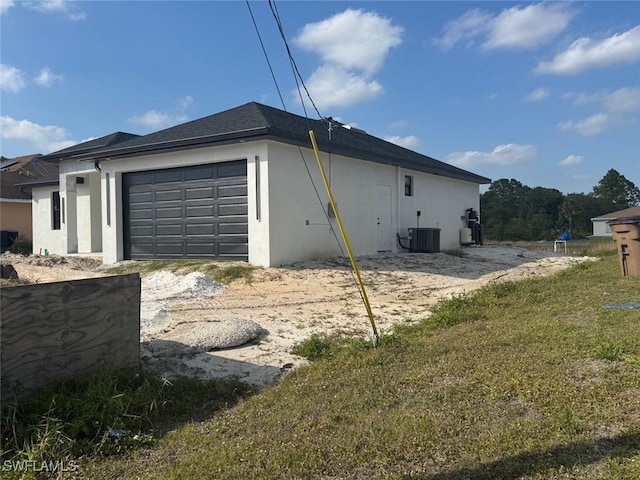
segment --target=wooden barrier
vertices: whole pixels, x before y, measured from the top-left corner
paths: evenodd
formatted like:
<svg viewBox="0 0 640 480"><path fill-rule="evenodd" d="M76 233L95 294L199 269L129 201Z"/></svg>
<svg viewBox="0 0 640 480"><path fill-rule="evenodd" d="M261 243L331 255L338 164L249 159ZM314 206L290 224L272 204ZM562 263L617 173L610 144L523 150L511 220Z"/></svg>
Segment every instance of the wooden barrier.
<svg viewBox="0 0 640 480"><path fill-rule="evenodd" d="M26 389L40 388L53 381L93 372L104 366L115 367L136 366L139 359L140 305L141 285L139 273L134 274L0 288L0 382L2 397L6 396L18 385Z"/></svg>

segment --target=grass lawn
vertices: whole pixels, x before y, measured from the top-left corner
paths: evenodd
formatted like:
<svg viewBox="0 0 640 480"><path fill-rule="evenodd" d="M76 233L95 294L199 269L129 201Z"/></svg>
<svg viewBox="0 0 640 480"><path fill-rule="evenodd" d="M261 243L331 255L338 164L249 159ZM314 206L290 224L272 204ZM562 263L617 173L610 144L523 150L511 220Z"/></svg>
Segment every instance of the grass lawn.
<svg viewBox="0 0 640 480"><path fill-rule="evenodd" d="M116 456L91 456L77 459L79 472L62 478L255 479L404 479L445 480L480 479L639 479L640 471L640 309L607 309L603 305L640 302L640 278L621 277L616 253L600 252L600 261L585 263L550 277L490 286L473 295L458 297L440 305L432 316L416 326L405 326L382 338L381 345L375 350L367 342L351 339L314 337L297 348L314 359L311 365L293 371L279 383L223 411L201 411L202 395L195 397L192 407L200 417L170 430L151 448L141 448Z"/></svg>

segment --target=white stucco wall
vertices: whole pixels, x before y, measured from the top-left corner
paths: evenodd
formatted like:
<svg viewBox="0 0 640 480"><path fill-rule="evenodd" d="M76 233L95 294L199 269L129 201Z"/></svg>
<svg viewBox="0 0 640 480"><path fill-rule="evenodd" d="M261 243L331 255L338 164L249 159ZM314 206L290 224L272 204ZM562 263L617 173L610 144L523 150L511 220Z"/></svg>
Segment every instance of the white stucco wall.
<svg viewBox="0 0 640 480"><path fill-rule="evenodd" d="M91 173L86 173L77 176L84 178L84 183L75 185L76 193L78 253L83 253L100 252L102 249L102 236L101 227L102 223L101 208L100 173L94 171Z"/></svg>
<svg viewBox="0 0 640 480"><path fill-rule="evenodd" d="M379 188L391 188L391 237L387 244L393 253L399 250L396 234L406 235L408 228L416 227L416 211L421 210L420 227L440 228L440 250L457 248L460 243L460 229L465 225L461 218L469 206L479 211L479 188L477 184L345 157L323 153L321 157L355 254L360 255L373 255L379 250L377 221L380 215L377 196ZM302 151L321 198L321 204L317 199L299 150L295 147L273 142L269 144L269 197L271 240L271 263L275 265L307 259L339 254L340 250L321 207L326 207L328 200L313 151L307 148ZM414 184L413 196L404 196L404 175L412 175ZM331 219L338 237L340 236L335 219Z"/></svg>
<svg viewBox="0 0 640 480"><path fill-rule="evenodd" d="M304 162L297 148L271 141L268 150L268 181L269 195L268 199L270 239L270 261L273 266L293 262L303 258L318 258L339 253L339 248L323 210L322 205L326 206L329 200L325 190L313 151L303 148L303 154L318 190L322 203L318 200ZM325 167L329 172L332 166L326 161ZM331 220L335 226L335 220Z"/></svg>
<svg viewBox="0 0 640 480"><path fill-rule="evenodd" d="M52 230L53 217L52 212L52 193L59 190L59 186L52 186L50 187L41 187L33 188L32 193L33 244L33 251L35 254L44 253L45 248L51 254L57 254L61 255L66 253L63 249L62 230Z"/></svg>
<svg viewBox="0 0 640 480"><path fill-rule="evenodd" d="M406 235L407 228L421 227L432 228L440 228L440 250L456 249L460 244L460 229L466 226L461 218L465 213L466 209L472 207L479 212L479 185L477 184L424 173L401 169L400 176L400 232L402 236ZM404 179L405 175L413 176L414 186L413 196L404 196ZM421 212L418 225L417 211Z"/></svg>

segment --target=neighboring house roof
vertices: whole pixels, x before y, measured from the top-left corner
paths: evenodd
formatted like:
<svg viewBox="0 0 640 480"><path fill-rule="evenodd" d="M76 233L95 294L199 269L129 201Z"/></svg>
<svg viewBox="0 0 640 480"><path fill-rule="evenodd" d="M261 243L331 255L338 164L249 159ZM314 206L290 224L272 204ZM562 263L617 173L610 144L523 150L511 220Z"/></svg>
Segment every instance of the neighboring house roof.
<svg viewBox="0 0 640 480"><path fill-rule="evenodd" d="M332 119L314 120L251 101L244 105L196 120L90 152L73 155L79 160L105 161L112 159L161 153L252 140L269 139L310 148L309 130L314 130L319 148L323 151L351 157L481 184L488 184L491 180L399 146L368 134L360 129L351 129ZM47 156L53 158L65 159L64 150Z"/></svg>
<svg viewBox="0 0 640 480"><path fill-rule="evenodd" d="M43 157L48 161L58 161L75 157L79 155L85 154L123 142L139 137L139 135L122 132L115 132L108 135L77 144L59 151L48 154Z"/></svg>
<svg viewBox="0 0 640 480"><path fill-rule="evenodd" d="M5 166L0 170L0 197L4 200L31 200L30 194L24 190L24 185L46 181L53 181L58 182L58 164L43 161L43 156L39 154L13 158L11 162L5 162Z"/></svg>
<svg viewBox="0 0 640 480"><path fill-rule="evenodd" d="M602 221L611 220L622 217L633 216L640 215L640 206L636 206L638 207L633 207L617 211L602 215L597 217L591 218L592 221Z"/></svg>

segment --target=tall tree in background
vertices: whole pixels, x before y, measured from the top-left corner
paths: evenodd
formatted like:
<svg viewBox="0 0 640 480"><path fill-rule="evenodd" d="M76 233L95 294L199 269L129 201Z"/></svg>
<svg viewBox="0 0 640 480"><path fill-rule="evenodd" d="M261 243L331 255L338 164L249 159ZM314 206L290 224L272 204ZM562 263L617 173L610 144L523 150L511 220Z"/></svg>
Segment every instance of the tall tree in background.
<svg viewBox="0 0 640 480"><path fill-rule="evenodd" d="M593 194L572 193L565 196L559 210L558 229L562 231L568 231L572 238L576 238L591 235L592 231L592 226L591 219L603 213L601 203Z"/></svg>
<svg viewBox="0 0 640 480"><path fill-rule="evenodd" d="M525 187L522 183L514 179L500 179L492 183L487 191L480 198L482 221L484 227L485 237L498 240L515 239L520 239L522 232L522 223L520 219L520 213L522 206L522 200L526 191L530 187Z"/></svg>
<svg viewBox="0 0 640 480"><path fill-rule="evenodd" d="M640 204L640 189L612 168L593 189L592 193L573 193L564 195L559 190L540 187L531 188L514 179L502 179L494 181L486 192L480 196L481 216L485 238L489 240L505 241L528 240L551 240L565 230L574 238L592 235L592 225L591 218Z"/></svg>
<svg viewBox="0 0 640 480"><path fill-rule="evenodd" d="M601 214L625 209L631 207L640 205L640 189L614 169L610 169L593 189L593 195L600 201L603 211Z"/></svg>

